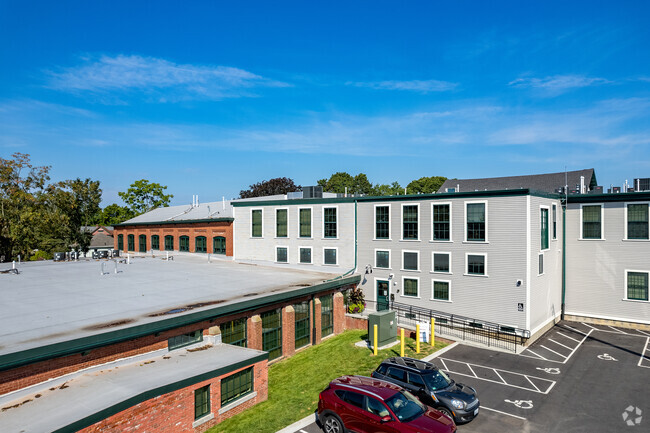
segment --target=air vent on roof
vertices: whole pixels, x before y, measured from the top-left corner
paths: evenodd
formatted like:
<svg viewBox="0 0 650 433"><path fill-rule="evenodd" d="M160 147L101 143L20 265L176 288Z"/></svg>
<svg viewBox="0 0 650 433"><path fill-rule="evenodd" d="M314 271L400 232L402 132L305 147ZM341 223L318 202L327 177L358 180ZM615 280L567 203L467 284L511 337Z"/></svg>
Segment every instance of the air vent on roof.
<svg viewBox="0 0 650 433"><path fill-rule="evenodd" d="M303 198L322 198L323 196L323 187L321 186L309 186L307 187L303 187Z"/></svg>

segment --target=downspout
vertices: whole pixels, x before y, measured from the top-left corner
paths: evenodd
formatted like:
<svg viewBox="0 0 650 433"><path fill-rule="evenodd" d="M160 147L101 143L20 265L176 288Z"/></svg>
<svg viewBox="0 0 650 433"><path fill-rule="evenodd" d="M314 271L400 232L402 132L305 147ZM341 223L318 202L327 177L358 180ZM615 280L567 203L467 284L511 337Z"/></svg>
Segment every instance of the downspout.
<svg viewBox="0 0 650 433"><path fill-rule="evenodd" d="M564 320L565 314L565 305L566 283L566 208L567 204L566 201L562 207L563 212L563 216L562 245L563 245L562 252L562 291L561 314L561 320Z"/></svg>

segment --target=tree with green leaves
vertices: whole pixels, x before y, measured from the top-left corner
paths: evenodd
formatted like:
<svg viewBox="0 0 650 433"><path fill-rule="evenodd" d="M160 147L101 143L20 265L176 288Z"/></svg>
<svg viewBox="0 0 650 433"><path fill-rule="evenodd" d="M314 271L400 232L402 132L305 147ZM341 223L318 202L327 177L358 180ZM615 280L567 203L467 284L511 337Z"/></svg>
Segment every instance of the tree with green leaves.
<svg viewBox="0 0 650 433"><path fill-rule="evenodd" d="M345 193L347 187L347 194L371 194L372 190L372 185L364 173L360 173L353 177L348 172L338 172L331 175L329 179L321 179L317 181L317 185L322 186L325 192L340 193Z"/></svg>
<svg viewBox="0 0 650 433"><path fill-rule="evenodd" d="M170 201L174 195L163 193L168 187L143 179L133 182L126 192L118 192L118 194L128 207L136 216L157 208L169 206Z"/></svg>
<svg viewBox="0 0 650 433"><path fill-rule="evenodd" d="M378 184L373 186L372 190L371 195L376 196L382 196L397 195L404 194L404 190L399 183L395 181L391 185L383 184Z"/></svg>
<svg viewBox="0 0 650 433"><path fill-rule="evenodd" d="M302 189L301 185L296 185L292 179L286 177L282 177L263 181L249 186L249 190L240 190L240 198L247 198L286 194L292 192L301 191Z"/></svg>
<svg viewBox="0 0 650 433"><path fill-rule="evenodd" d="M53 200L61 212L67 216L66 233L66 242L70 248L74 248L87 253L93 235L82 227L92 225L100 212L100 206L102 190L100 188L100 182L89 179L82 180L78 178L74 180L68 180L58 183L52 193Z"/></svg>
<svg viewBox="0 0 650 433"><path fill-rule="evenodd" d="M446 177L440 176L433 176L429 177L422 177L416 180L414 180L407 185L407 194L429 194L436 193L438 190L447 179Z"/></svg>
<svg viewBox="0 0 650 433"><path fill-rule="evenodd" d="M99 212L94 222L99 225L110 226L121 223L136 216L128 207L112 204L107 206Z"/></svg>

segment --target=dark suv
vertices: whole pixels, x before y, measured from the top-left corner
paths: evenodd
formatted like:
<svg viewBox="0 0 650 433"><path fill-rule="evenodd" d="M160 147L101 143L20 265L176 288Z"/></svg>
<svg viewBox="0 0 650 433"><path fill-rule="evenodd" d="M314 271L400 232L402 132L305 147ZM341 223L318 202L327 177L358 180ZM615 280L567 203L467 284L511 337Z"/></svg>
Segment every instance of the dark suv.
<svg viewBox="0 0 650 433"><path fill-rule="evenodd" d="M319 394L318 415L321 426L326 433L343 433L347 431L362 433L380 432L389 433L453 433L457 430L454 422L440 412L423 404L413 395L399 386L382 380L360 376L343 376L334 380Z"/></svg>
<svg viewBox="0 0 650 433"><path fill-rule="evenodd" d="M476 390L468 386L456 382L432 363L410 358L395 357L387 359L372 373L372 377L389 381L406 389L418 397L422 403L431 406L444 413L458 423L465 423L471 421L478 413L480 404L476 394Z"/></svg>

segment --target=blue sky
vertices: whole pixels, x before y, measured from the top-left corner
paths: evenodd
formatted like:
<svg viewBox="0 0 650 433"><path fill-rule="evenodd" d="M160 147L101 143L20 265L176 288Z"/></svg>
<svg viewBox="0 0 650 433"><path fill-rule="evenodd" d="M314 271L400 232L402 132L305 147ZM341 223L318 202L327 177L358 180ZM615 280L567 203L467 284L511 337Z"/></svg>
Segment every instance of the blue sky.
<svg viewBox="0 0 650 433"><path fill-rule="evenodd" d="M194 193L204 202L233 197L252 183L284 175L305 186L338 171L367 174L372 183L408 182L418 177L438 175L461 178L532 174L594 167L600 184L607 186L650 175L650 3L646 1L548 1L542 2L430 1L226 2L222 1L32 2L4 0L0 4L0 155L7 159L14 152L29 153L36 164L52 166L52 180L89 177L101 181L105 205L119 201L117 191L125 191L134 180L144 178L167 185L175 204L190 203Z"/></svg>

